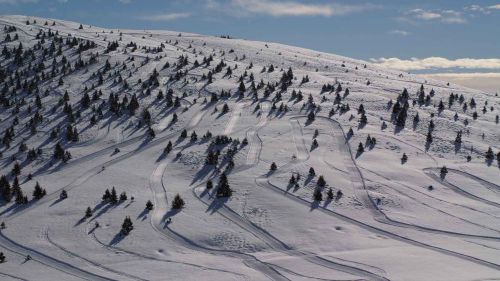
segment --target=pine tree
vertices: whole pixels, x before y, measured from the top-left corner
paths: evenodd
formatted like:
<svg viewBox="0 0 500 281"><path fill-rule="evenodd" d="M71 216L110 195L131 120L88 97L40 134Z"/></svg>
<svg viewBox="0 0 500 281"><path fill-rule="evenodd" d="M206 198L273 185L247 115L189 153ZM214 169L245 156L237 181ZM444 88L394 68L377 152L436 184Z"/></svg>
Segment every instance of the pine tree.
<svg viewBox="0 0 500 281"><path fill-rule="evenodd" d="M164 150L164 152L165 154L169 154L172 149L173 146L171 141L170 140Z"/></svg>
<svg viewBox="0 0 500 281"><path fill-rule="evenodd" d="M310 167L309 171L309 175L313 177L315 176L315 171L313 167Z"/></svg>
<svg viewBox="0 0 500 281"><path fill-rule="evenodd" d="M492 161L494 159L494 155L493 151L491 147L489 147L485 155L486 160L488 161Z"/></svg>
<svg viewBox="0 0 500 281"><path fill-rule="evenodd" d="M93 213L91 207L88 207L86 210L85 214L85 218L89 218L92 217Z"/></svg>
<svg viewBox="0 0 500 281"><path fill-rule="evenodd" d="M124 220L122 224L121 234L122 233L124 235L128 235L133 229L133 224L130 218L130 217L127 216Z"/></svg>
<svg viewBox="0 0 500 281"><path fill-rule="evenodd" d="M360 142L358 146L357 153L360 154L364 153L364 148L362 143Z"/></svg>
<svg viewBox="0 0 500 281"><path fill-rule="evenodd" d="M407 155L404 153L403 154L403 155L401 159L402 164L403 163L406 163L408 159Z"/></svg>
<svg viewBox="0 0 500 281"><path fill-rule="evenodd" d="M121 200L119 201L126 201L128 197L127 196L126 192L122 192L120 195L119 199Z"/></svg>
<svg viewBox="0 0 500 281"><path fill-rule="evenodd" d="M114 186L113 186L111 191L111 195L109 199L112 204L116 204L118 202L118 198L117 193Z"/></svg>
<svg viewBox="0 0 500 281"><path fill-rule="evenodd" d="M34 199L38 200L42 198L42 197L46 195L46 192L44 188L43 190L37 181L34 189L33 194Z"/></svg>
<svg viewBox="0 0 500 281"><path fill-rule="evenodd" d="M0 252L0 263L4 263L6 259L6 258L3 252Z"/></svg>
<svg viewBox="0 0 500 281"><path fill-rule="evenodd" d="M149 200L148 200L146 204L146 209L150 211L153 210L154 206L152 202Z"/></svg>
<svg viewBox="0 0 500 281"><path fill-rule="evenodd" d="M315 201L322 201L323 199L323 197L321 191L318 189L317 188L314 192L313 196Z"/></svg>
<svg viewBox="0 0 500 281"><path fill-rule="evenodd" d="M323 176L321 175L320 175L317 181L317 185L322 188L324 188L326 186L326 182Z"/></svg>
<svg viewBox="0 0 500 281"><path fill-rule="evenodd" d="M66 190L63 189L60 194L60 199L63 200L67 198L68 196Z"/></svg>
<svg viewBox="0 0 500 281"><path fill-rule="evenodd" d="M213 182L210 180L208 180L206 184L206 189L209 190L213 188Z"/></svg>
<svg viewBox="0 0 500 281"><path fill-rule="evenodd" d="M13 175L17 176L21 174L21 168L19 163L17 162L16 162L13 167L12 172Z"/></svg>
<svg viewBox="0 0 500 281"><path fill-rule="evenodd" d="M222 173L220 177L217 191L216 195L218 198L223 197L229 197L231 196L233 191L232 190L229 185L227 177L225 173Z"/></svg>
<svg viewBox="0 0 500 281"><path fill-rule="evenodd" d="M183 199L181 198L179 194L178 195L177 193L172 202L172 209L182 209L184 207L185 203Z"/></svg>
<svg viewBox="0 0 500 281"><path fill-rule="evenodd" d="M106 189L104 195L103 193L102 200L106 202L108 202L109 201L111 197L111 193L110 193L109 189Z"/></svg>
<svg viewBox="0 0 500 281"><path fill-rule="evenodd" d="M329 200L333 200L334 198L334 194L332 189L330 187L327 193L327 196Z"/></svg>
<svg viewBox="0 0 500 281"><path fill-rule="evenodd" d="M440 171L440 173L442 177L447 176L445 175L449 172L448 171L446 167L447 166L443 166Z"/></svg>
<svg viewBox="0 0 500 281"><path fill-rule="evenodd" d="M270 167L270 171L276 171L277 170L277 166L275 162L272 162L271 166Z"/></svg>

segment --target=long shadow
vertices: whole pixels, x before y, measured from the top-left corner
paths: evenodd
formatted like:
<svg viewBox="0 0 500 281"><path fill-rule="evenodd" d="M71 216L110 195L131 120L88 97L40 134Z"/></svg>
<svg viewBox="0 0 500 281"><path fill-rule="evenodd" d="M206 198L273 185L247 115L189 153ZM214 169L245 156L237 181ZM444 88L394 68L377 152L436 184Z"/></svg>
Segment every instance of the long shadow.
<svg viewBox="0 0 500 281"><path fill-rule="evenodd" d="M79 219L73 226L74 227L76 227L80 225L84 222L86 221L86 217L83 217Z"/></svg>
<svg viewBox="0 0 500 281"><path fill-rule="evenodd" d="M215 213L221 208L222 208L229 199L228 197L224 197L220 198L215 198L212 202L208 207L206 211L206 212L210 212L210 214L214 214Z"/></svg>
<svg viewBox="0 0 500 281"><path fill-rule="evenodd" d="M320 206L320 201L314 200L315 201L311 202L311 206L310 211L314 211L316 209Z"/></svg>
<svg viewBox="0 0 500 281"><path fill-rule="evenodd" d="M314 177L313 175L309 174L308 174L307 178L305 180L304 185L306 185L310 183Z"/></svg>
<svg viewBox="0 0 500 281"><path fill-rule="evenodd" d="M51 207L59 203L65 199L61 198L58 198L58 199L54 201L54 202L49 205L49 207Z"/></svg>
<svg viewBox="0 0 500 281"><path fill-rule="evenodd" d="M191 185L195 183L204 179L210 172L214 173L216 169L215 168L213 165L204 165L203 168L196 173L191 183Z"/></svg>
<svg viewBox="0 0 500 281"><path fill-rule="evenodd" d="M146 219L148 214L149 214L149 210L145 208L144 208L142 212L137 216L137 219L145 220Z"/></svg>
<svg viewBox="0 0 500 281"><path fill-rule="evenodd" d="M179 213L182 210L178 209L172 209L165 213L161 220L161 222L165 222L164 227L165 229L170 222L172 217Z"/></svg>
<svg viewBox="0 0 500 281"><path fill-rule="evenodd" d="M323 208L325 208L334 200L327 197L328 198L324 201Z"/></svg>
<svg viewBox="0 0 500 281"><path fill-rule="evenodd" d="M110 242L109 245L113 245L112 246L117 244L123 240L126 236L121 233L121 231L117 233Z"/></svg>
<svg viewBox="0 0 500 281"><path fill-rule="evenodd" d="M113 205L115 204L108 204L103 208L101 208L97 214L93 217L92 218L90 221L94 221L95 220L101 216L105 213L110 209L114 208L118 205L117 204Z"/></svg>

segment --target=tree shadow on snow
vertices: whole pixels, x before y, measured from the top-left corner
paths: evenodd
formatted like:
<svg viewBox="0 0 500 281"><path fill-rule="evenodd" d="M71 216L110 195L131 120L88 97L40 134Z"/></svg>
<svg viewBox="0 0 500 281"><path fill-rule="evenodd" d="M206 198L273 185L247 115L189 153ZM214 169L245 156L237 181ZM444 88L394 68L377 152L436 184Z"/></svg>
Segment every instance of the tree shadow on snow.
<svg viewBox="0 0 500 281"><path fill-rule="evenodd" d="M311 206L310 211L312 211L318 208L320 204L320 201L314 200L315 201L311 202Z"/></svg>
<svg viewBox="0 0 500 281"><path fill-rule="evenodd" d="M210 212L210 214L214 214L215 213L221 208L222 208L229 199L228 197L224 197L220 198L215 198L212 202L208 207L206 211L206 212Z"/></svg>

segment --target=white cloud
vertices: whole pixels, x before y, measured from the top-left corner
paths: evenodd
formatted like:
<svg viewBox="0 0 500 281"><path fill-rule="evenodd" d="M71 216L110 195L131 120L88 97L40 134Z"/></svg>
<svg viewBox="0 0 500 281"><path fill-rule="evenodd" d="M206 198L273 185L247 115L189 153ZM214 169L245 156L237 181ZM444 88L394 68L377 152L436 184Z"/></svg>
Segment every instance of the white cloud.
<svg viewBox="0 0 500 281"><path fill-rule="evenodd" d="M425 59L412 58L407 60L396 58L382 58L374 59L376 58L369 59L373 62L384 67L407 71L410 70L417 70L440 69L453 68L476 69L500 69L500 59L491 58L489 59L479 59L465 58L453 60L450 60L446 58L438 57L423 58Z"/></svg>
<svg viewBox="0 0 500 281"><path fill-rule="evenodd" d="M391 30L389 33L391 34L403 36L407 36L410 35L410 32L402 30Z"/></svg>
<svg viewBox="0 0 500 281"><path fill-rule="evenodd" d="M414 20L427 21L440 21L445 23L456 24L461 24L467 22L465 18L463 13L458 11L452 10L432 10L416 9L412 9L404 14Z"/></svg>
<svg viewBox="0 0 500 281"><path fill-rule="evenodd" d="M497 4L495 5L490 6L487 8L492 9L496 9L500 10L500 4Z"/></svg>
<svg viewBox="0 0 500 281"><path fill-rule="evenodd" d="M131 2L131 0L117 0L120 2L124 4L132 3Z"/></svg>
<svg viewBox="0 0 500 281"><path fill-rule="evenodd" d="M500 73L492 72L485 73L479 72L474 72L472 73L443 73L423 74L424 75L430 77L447 77L461 79L482 78L500 78Z"/></svg>
<svg viewBox="0 0 500 281"><path fill-rule="evenodd" d="M345 5L332 3L328 4L323 4L303 3L292 1L259 0L231 0L223 2L216 0L207 0L205 6L210 9L222 11L230 14L237 15L259 14L277 17L290 16L319 16L328 17L338 15L344 15L371 9L377 6L369 4L361 5Z"/></svg>
<svg viewBox="0 0 500 281"><path fill-rule="evenodd" d="M488 10L488 7L484 7L477 5L474 4L474 5L467 6L463 8L463 10L472 14L475 13L489 14L492 12Z"/></svg>
<svg viewBox="0 0 500 281"><path fill-rule="evenodd" d="M189 13L166 13L164 14L157 14L153 15L145 16L138 17L138 19L148 21L170 21L179 19L184 18L190 17L192 15Z"/></svg>

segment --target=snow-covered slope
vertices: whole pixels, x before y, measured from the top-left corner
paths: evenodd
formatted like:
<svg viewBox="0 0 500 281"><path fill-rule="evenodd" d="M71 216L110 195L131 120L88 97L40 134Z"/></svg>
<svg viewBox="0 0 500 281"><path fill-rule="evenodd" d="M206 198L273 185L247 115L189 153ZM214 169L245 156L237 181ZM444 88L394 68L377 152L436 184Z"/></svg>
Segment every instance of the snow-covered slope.
<svg viewBox="0 0 500 281"><path fill-rule="evenodd" d="M1 164L1 195L0 219L6 226L0 232L0 250L7 258L0 266L1 280L432 280L500 280L500 153L499 97L488 93L381 68L359 60L278 44L164 31L112 30L66 21L20 16L4 16L0 18ZM114 203L102 199L105 190L114 188L118 196L125 192L127 198ZM226 175L232 194L229 198L217 196L222 175ZM129 216L134 228L126 236L122 232L122 222ZM186 202L182 209L172 209L176 194ZM33 192L37 182L42 190L37 198ZM148 199L153 205L152 210L145 209ZM485 158L490 147L494 158ZM64 189L68 198L60 198Z"/></svg>

